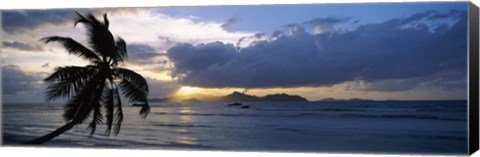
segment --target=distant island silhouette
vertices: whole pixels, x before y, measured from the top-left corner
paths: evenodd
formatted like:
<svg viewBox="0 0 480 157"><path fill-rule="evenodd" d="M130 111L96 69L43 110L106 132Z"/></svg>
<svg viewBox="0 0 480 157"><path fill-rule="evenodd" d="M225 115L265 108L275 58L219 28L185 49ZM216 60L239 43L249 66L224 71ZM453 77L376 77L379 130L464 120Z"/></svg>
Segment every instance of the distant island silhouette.
<svg viewBox="0 0 480 157"><path fill-rule="evenodd" d="M177 95L169 97L161 98L150 98L148 102L181 102L186 103L186 102L190 103L209 102L364 102L387 101L467 101L465 100L399 100L393 99L379 100L359 98L340 99L332 98L333 97L316 100L309 101L309 100L301 96L297 95L291 95L283 93L277 94L272 94L264 96L260 96L250 95L236 91L228 95L222 96L216 96L205 94L197 93L193 94L181 95Z"/></svg>
<svg viewBox="0 0 480 157"><path fill-rule="evenodd" d="M234 92L230 94L223 96L215 96L203 94L194 94L175 96L164 98L153 98L148 100L151 102L274 102L278 101L287 102L309 102L308 100L300 96L296 95L289 95L284 93L280 94L274 94L268 95L261 97L238 92Z"/></svg>
<svg viewBox="0 0 480 157"><path fill-rule="evenodd" d="M321 99L313 102L330 102L345 101L356 101L354 102L363 101L376 101L378 100L367 99L357 98L343 99L339 99L331 98L332 97L323 99Z"/></svg>

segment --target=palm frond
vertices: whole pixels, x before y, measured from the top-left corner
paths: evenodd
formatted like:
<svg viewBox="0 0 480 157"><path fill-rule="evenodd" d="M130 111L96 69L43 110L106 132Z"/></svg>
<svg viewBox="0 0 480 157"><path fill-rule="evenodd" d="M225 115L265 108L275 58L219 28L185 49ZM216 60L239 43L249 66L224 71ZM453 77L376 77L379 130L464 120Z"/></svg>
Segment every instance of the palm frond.
<svg viewBox="0 0 480 157"><path fill-rule="evenodd" d="M130 82L125 80L122 80L119 84L119 86L122 92L123 96L124 96L132 102L139 102L143 103L147 101L146 97L146 93L145 93L139 89L134 85Z"/></svg>
<svg viewBox="0 0 480 157"><path fill-rule="evenodd" d="M47 100L54 100L60 98L65 98L69 97L79 91L79 89L85 85L98 71L94 68L89 66L85 67L71 66L66 67L60 67L56 68L55 72L48 77L43 80L48 84L46 94Z"/></svg>
<svg viewBox="0 0 480 157"><path fill-rule="evenodd" d="M107 29L108 29L109 25L109 21L107 17L107 16L106 12L103 17L104 19L104 24Z"/></svg>
<svg viewBox="0 0 480 157"><path fill-rule="evenodd" d="M79 16L79 20L78 18L77 20L74 24L74 26L75 28L77 24L80 23L89 23L89 20L84 17L84 16L79 13L75 11L75 13Z"/></svg>
<svg viewBox="0 0 480 157"><path fill-rule="evenodd" d="M117 136L120 131L123 120L123 114L122 105L118 88L115 88L114 93L114 99L115 97L114 104L116 109L115 114L114 131L115 136L116 134Z"/></svg>
<svg viewBox="0 0 480 157"><path fill-rule="evenodd" d="M149 92L148 85L145 79L139 74L135 72L128 69L120 68L115 68L114 70L114 74L116 78L121 80L122 81L118 84L121 90L123 95L132 102L141 102L143 105L140 111L140 115L145 119L148 114L150 110L150 109L147 98L148 92Z"/></svg>
<svg viewBox="0 0 480 157"><path fill-rule="evenodd" d="M150 111L150 108L148 102L145 102L145 104L143 104L139 112L140 116L144 119L147 117Z"/></svg>
<svg viewBox="0 0 480 157"><path fill-rule="evenodd" d="M85 113L89 113L88 105L89 101L83 98L91 98L93 97L92 93L84 92L80 92L82 93L75 96L65 104L64 109L63 117L66 122L72 121L73 120L77 122L78 123L82 123L88 116L88 114L83 114Z"/></svg>
<svg viewBox="0 0 480 157"><path fill-rule="evenodd" d="M87 114L91 113L91 121L89 125L89 127L91 130L90 135L94 134L96 130L97 124L102 124L103 122L103 117L101 111L101 107L100 103L102 96L104 92L105 83L105 79L102 74L98 75L97 75L96 79L88 83L92 83L95 87L87 89L90 90L93 95L92 99L90 99L85 112L82 112L82 114Z"/></svg>
<svg viewBox="0 0 480 157"><path fill-rule="evenodd" d="M94 97L94 92L88 89L93 86L91 85L87 86L86 86L68 101L64 107L64 111L63 116L66 122L74 120L75 121L79 123L81 123L88 117L88 113L90 113L91 109L89 108L89 104Z"/></svg>
<svg viewBox="0 0 480 157"><path fill-rule="evenodd" d="M106 89L106 92L104 92L105 94L102 99L102 102L104 105L106 113L106 119L107 129L106 131L107 135L110 135L111 129L113 124L114 114L114 90L112 89Z"/></svg>
<svg viewBox="0 0 480 157"><path fill-rule="evenodd" d="M92 25L96 26L100 26L103 24L101 22L96 19L93 15L93 13L92 15L91 13L87 15L87 19L89 20Z"/></svg>
<svg viewBox="0 0 480 157"><path fill-rule="evenodd" d="M138 102L142 103L142 107L140 111L140 116L141 114L142 118L146 118L150 110L150 109L147 98L147 93L146 93L138 88L137 87L137 86L126 80L122 80L119 85L119 86L122 91L123 96L124 96L132 102Z"/></svg>
<svg viewBox="0 0 480 157"><path fill-rule="evenodd" d="M92 51L76 41L70 38L66 37L54 36L49 36L51 37L47 37L40 39L43 41L45 41L45 43L56 42L57 42L63 45L63 47L67 49L67 51L71 54L76 55L87 60L92 61L97 61L101 59Z"/></svg>
<svg viewBox="0 0 480 157"><path fill-rule="evenodd" d="M92 105L91 103L93 110L92 115L92 120L89 126L89 127L91 130L90 135L93 135L95 132L97 123L98 124L102 124L103 122L103 117L101 111L101 107L97 100L96 102L92 102Z"/></svg>
<svg viewBox="0 0 480 157"><path fill-rule="evenodd" d="M97 105L101 98L101 94L103 93L103 89L105 81L101 74L97 74L84 85L67 103L64 108L65 110L63 116L66 121L72 121L70 120L76 121L79 123L83 122L87 118L89 114Z"/></svg>
<svg viewBox="0 0 480 157"><path fill-rule="evenodd" d="M90 47L91 47L97 52L101 55L104 60L108 57L112 56L115 50L115 42L113 36L109 30L108 29L108 19L105 14L104 19L104 23L101 22L96 19L92 14L88 14L86 17L81 15L81 14L76 13L79 15L79 20L77 20L77 23L83 23L87 27L88 35L88 40Z"/></svg>
<svg viewBox="0 0 480 157"><path fill-rule="evenodd" d="M81 75L90 71L98 69L94 66L89 65L84 67L82 66L73 66L59 67L55 68L55 72L51 74L51 75L44 79L45 82L49 83L57 81L64 81L72 78L73 77L77 77Z"/></svg>
<svg viewBox="0 0 480 157"><path fill-rule="evenodd" d="M111 64L115 65L122 61L126 60L128 57L126 44L123 38L119 37L117 37L116 44L116 50L112 57L113 63Z"/></svg>
<svg viewBox="0 0 480 157"><path fill-rule="evenodd" d="M113 69L115 75L117 79L124 80L128 82L134 86L135 88L144 93L147 95L149 91L148 85L146 80L139 74L131 70L123 68L117 68Z"/></svg>

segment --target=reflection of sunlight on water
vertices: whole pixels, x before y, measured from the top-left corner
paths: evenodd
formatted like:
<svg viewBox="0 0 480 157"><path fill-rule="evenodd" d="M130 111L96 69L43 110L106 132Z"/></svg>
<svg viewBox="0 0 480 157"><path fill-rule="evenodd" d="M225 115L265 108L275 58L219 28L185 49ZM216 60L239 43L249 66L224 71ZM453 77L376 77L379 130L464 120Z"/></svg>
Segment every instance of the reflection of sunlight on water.
<svg viewBox="0 0 480 157"><path fill-rule="evenodd" d="M174 140L177 142L184 144L197 144L196 140L198 139L196 138L191 136L187 136L184 134L188 134L190 131L189 129L183 128L176 128L178 129L174 129L174 131L184 135L179 135L174 137ZM189 115L181 115L178 117L178 121L175 123L184 124L188 124L196 121L195 118ZM190 107L183 107L178 111L181 113L196 113L196 111L191 109Z"/></svg>
<svg viewBox="0 0 480 157"><path fill-rule="evenodd" d="M181 128L179 129L174 129L175 132L183 133L187 133L190 132L186 129Z"/></svg>
<svg viewBox="0 0 480 157"><path fill-rule="evenodd" d="M190 123L194 121L195 120L192 116L188 115L180 115L179 117L179 121L182 123ZM178 111L181 113L196 113L196 111L191 109L188 107L183 107Z"/></svg>
<svg viewBox="0 0 480 157"><path fill-rule="evenodd" d="M176 136L175 139L178 143L187 144L199 144L195 141L197 141L197 138L189 136Z"/></svg>
<svg viewBox="0 0 480 157"><path fill-rule="evenodd" d="M196 111L192 109L190 108L192 107L183 107L178 111L181 113L195 113Z"/></svg>
<svg viewBox="0 0 480 157"><path fill-rule="evenodd" d="M180 116L179 119L181 122L192 122L193 120L194 119L190 116Z"/></svg>

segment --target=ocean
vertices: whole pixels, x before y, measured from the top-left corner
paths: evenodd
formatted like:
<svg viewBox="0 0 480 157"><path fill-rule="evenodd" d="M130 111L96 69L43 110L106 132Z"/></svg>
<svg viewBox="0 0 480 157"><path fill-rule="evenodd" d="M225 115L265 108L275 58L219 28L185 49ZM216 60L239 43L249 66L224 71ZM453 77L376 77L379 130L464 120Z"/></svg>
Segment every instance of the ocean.
<svg viewBox="0 0 480 157"><path fill-rule="evenodd" d="M467 106L466 101L361 101L355 102L245 102L250 108L243 109L237 106L230 107L225 103L152 103L151 111L147 119L142 119L138 114L140 108L136 107L124 106L124 120L121 132L116 136L106 136L104 125L98 127L95 135L89 136L88 123L77 126L49 142L44 146L65 147L135 148L146 149L206 150L247 151L304 152L353 152L427 154L467 154ZM59 104L3 104L3 145L17 145L48 133L65 124L62 117L63 105Z"/></svg>

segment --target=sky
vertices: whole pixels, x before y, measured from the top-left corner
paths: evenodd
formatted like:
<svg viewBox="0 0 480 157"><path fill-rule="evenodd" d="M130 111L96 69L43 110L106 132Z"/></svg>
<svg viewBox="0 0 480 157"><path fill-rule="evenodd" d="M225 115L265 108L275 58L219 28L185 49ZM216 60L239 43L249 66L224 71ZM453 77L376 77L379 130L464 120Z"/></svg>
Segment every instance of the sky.
<svg viewBox="0 0 480 157"><path fill-rule="evenodd" d="M74 22L77 17L74 11L84 14L91 12L100 19L103 13L107 13L110 21L110 30L114 35L124 38L127 43L129 58L122 66L136 71L146 78L150 87L149 98L165 97L177 94L201 93L215 95L224 95L237 91L259 96L278 93L284 93L301 96L313 101L332 97L338 99L360 98L383 100L387 99L422 100L467 99L467 2L442 3L382 3L360 4L284 5L228 6L84 9L50 10L2 10L2 46L1 50L2 82L2 98L5 103L45 102L45 85L41 80L53 72L55 67L73 65L83 66L89 62L68 54L59 44L41 42L39 39L49 36L67 36L86 44L86 29L80 25L74 27Z"/></svg>

